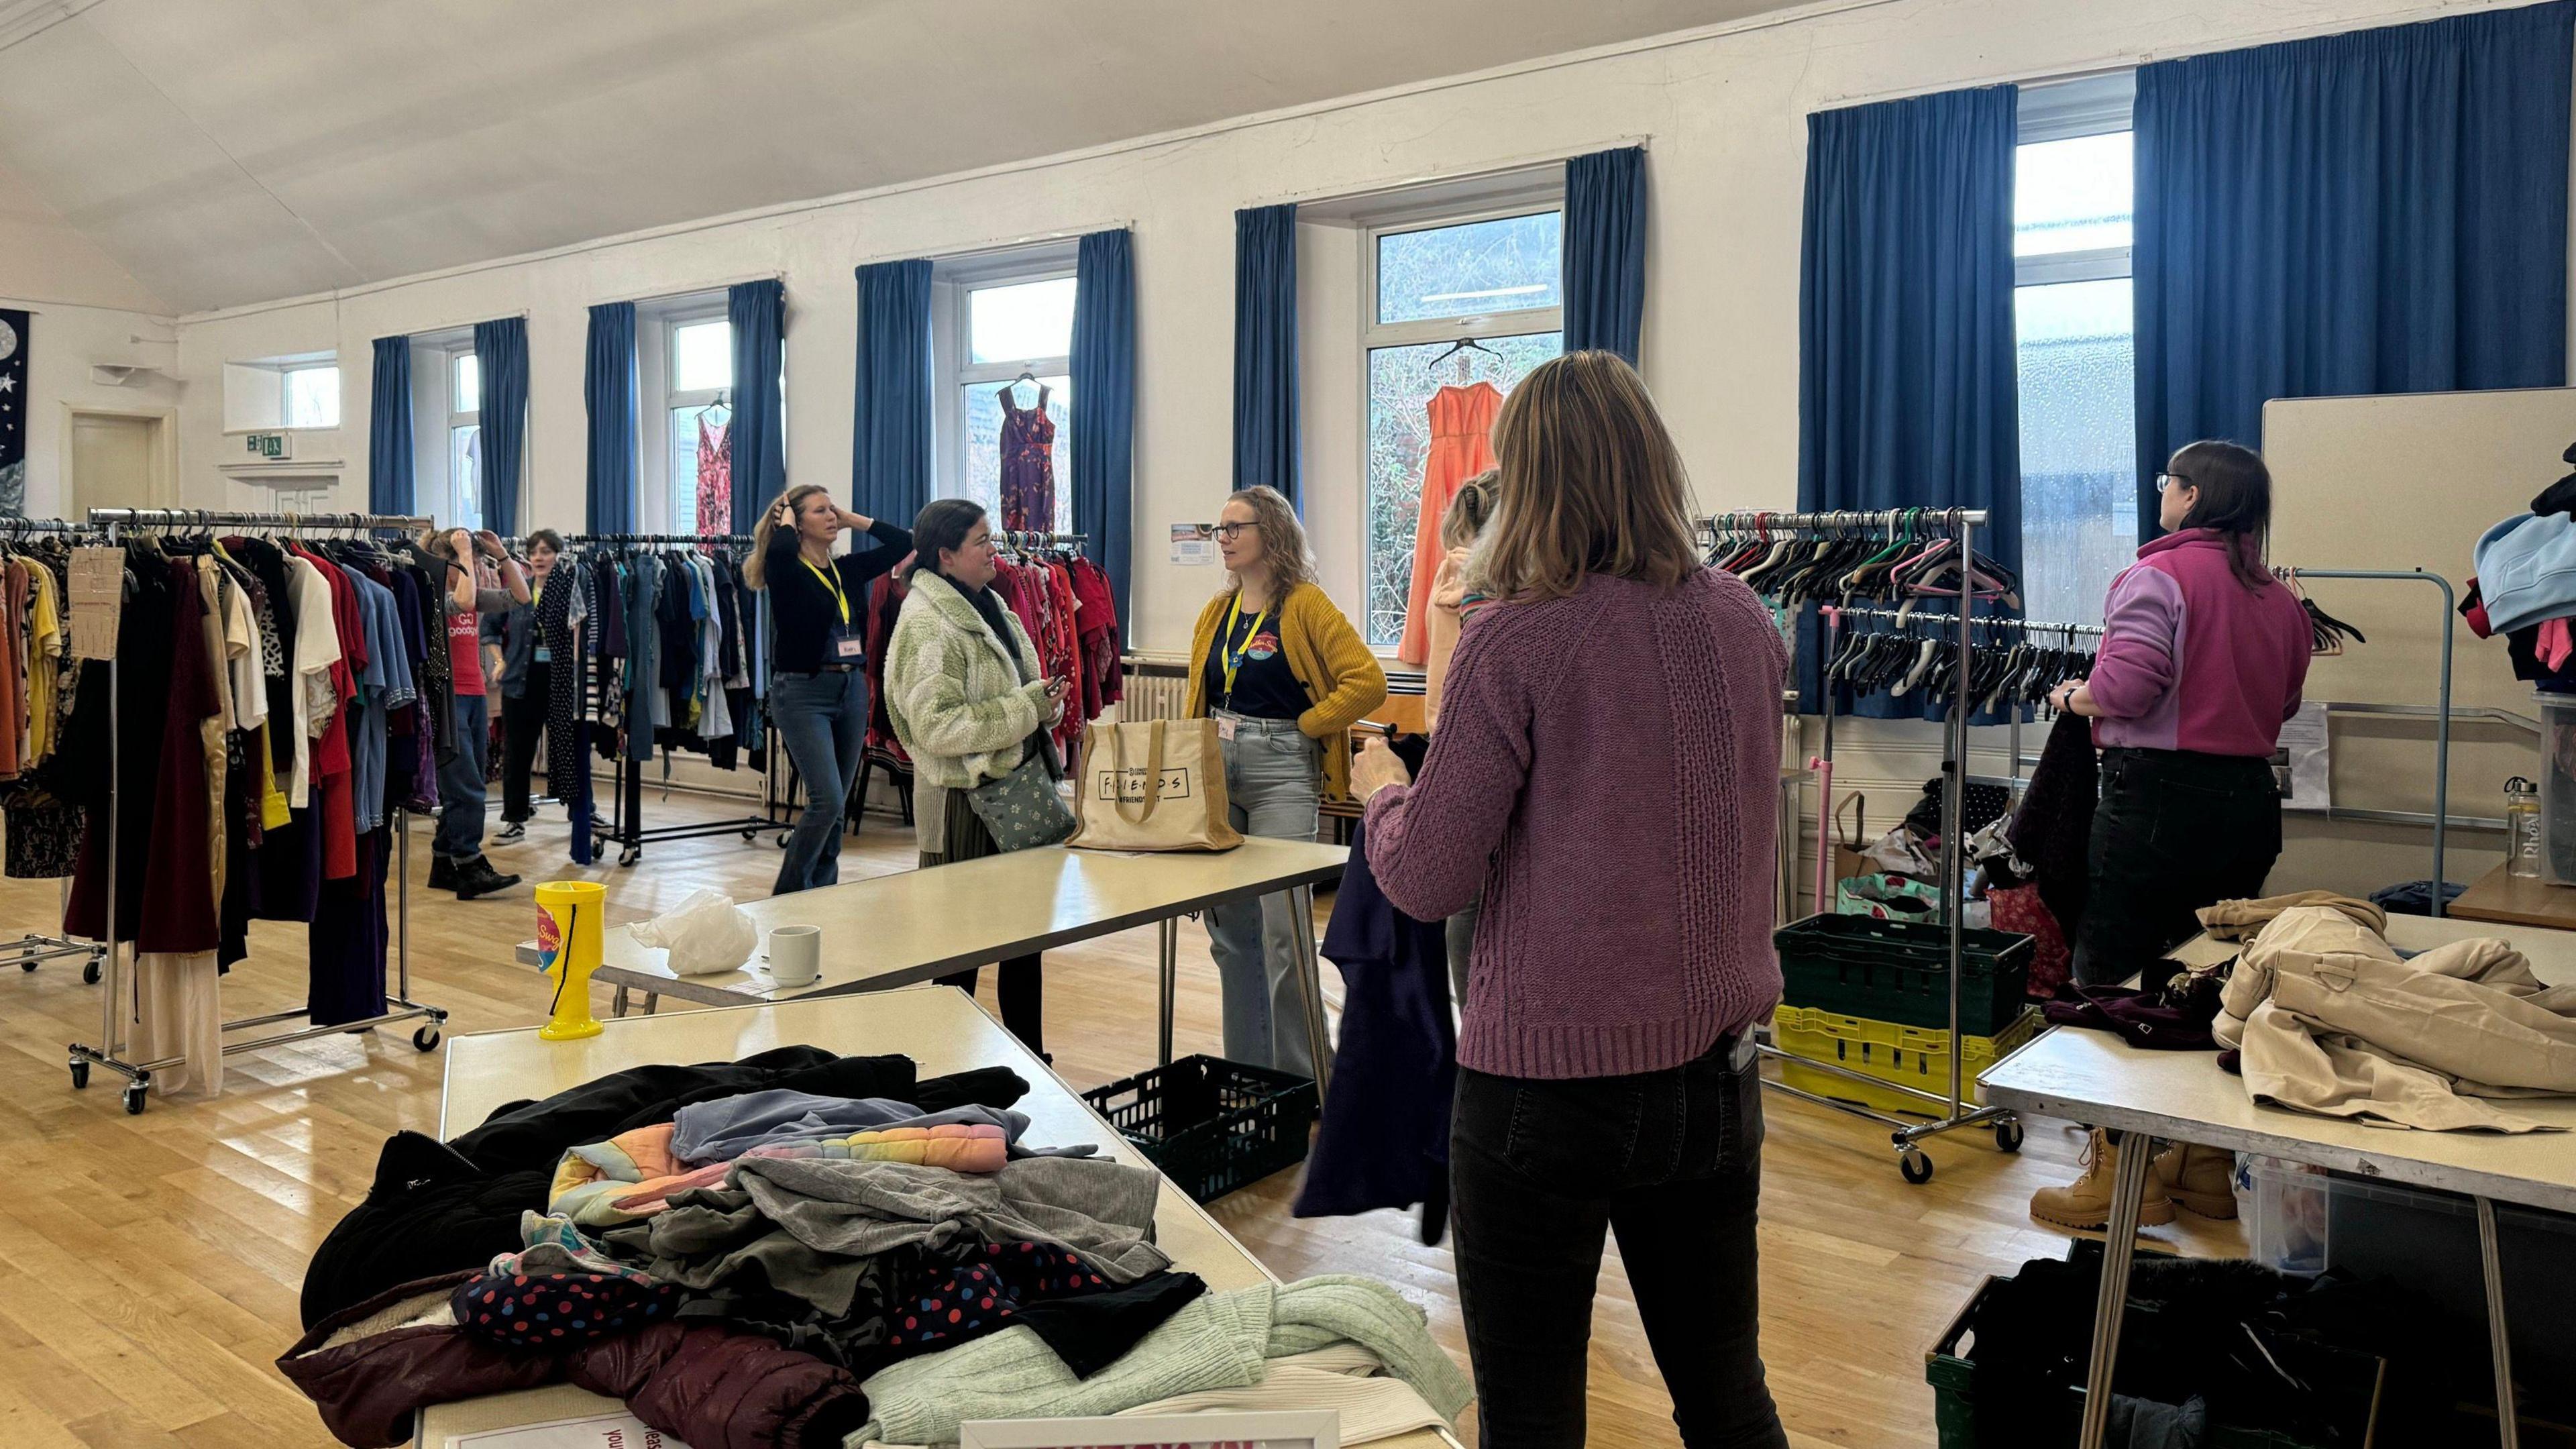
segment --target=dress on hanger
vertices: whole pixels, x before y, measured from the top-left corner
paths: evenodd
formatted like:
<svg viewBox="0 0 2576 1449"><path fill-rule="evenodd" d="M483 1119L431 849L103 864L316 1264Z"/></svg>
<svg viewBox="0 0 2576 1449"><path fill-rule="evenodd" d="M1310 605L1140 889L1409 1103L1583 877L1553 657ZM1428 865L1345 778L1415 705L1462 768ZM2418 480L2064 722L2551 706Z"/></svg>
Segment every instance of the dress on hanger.
<svg viewBox="0 0 2576 1449"><path fill-rule="evenodd" d="M701 536L731 532L730 429L728 423L718 423L710 427L704 409L698 415L696 502L696 526Z"/></svg>
<svg viewBox="0 0 2576 1449"><path fill-rule="evenodd" d="M1442 386L1425 405L1431 437L1425 460L1420 508L1415 523L1414 555L1406 619L1396 657L1403 662L1420 666L1428 658L1428 626L1432 586L1446 552L1440 542L1441 520L1459 488L1471 478L1496 465L1489 437L1504 394L1490 382L1480 381L1467 386Z"/></svg>
<svg viewBox="0 0 2576 1449"><path fill-rule="evenodd" d="M1000 439L1001 472L999 490L1002 527L1009 531L1052 531L1055 526L1055 484L1052 459L1055 425L1047 410L1049 390L1041 384L1037 406L1029 410L1015 406L1015 382L1000 389L998 395L1004 418Z"/></svg>

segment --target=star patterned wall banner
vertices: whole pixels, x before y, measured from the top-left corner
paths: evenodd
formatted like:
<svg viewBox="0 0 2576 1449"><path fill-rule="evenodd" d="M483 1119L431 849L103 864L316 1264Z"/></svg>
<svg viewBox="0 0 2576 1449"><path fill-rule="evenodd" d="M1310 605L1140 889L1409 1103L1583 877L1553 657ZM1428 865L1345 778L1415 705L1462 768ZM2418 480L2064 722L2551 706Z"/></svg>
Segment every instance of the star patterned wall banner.
<svg viewBox="0 0 2576 1449"><path fill-rule="evenodd" d="M28 395L28 334L30 313L24 311L0 310L0 516L24 516Z"/></svg>

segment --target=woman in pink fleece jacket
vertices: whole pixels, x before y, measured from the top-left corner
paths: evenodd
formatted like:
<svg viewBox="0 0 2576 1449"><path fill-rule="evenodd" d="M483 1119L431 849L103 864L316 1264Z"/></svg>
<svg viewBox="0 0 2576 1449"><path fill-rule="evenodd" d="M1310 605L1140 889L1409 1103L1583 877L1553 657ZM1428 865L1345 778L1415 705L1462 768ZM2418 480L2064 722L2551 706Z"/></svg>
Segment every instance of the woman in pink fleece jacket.
<svg viewBox="0 0 2576 1449"><path fill-rule="evenodd" d="M2060 704L2092 719L2102 755L2102 795L2091 833L2088 902L2077 928L2073 972L2080 984L2119 983L2198 931L2196 909L2223 899L2259 897L2281 843L2280 803L2271 766L2281 726L2298 708L2313 636L2305 612L2262 563L2270 510L2270 478L2260 455L2232 443L2203 441L2177 451L2158 481L2164 535L2139 548L2138 561L2115 578L2107 595L2105 640L2090 679L2058 687Z"/></svg>
<svg viewBox="0 0 2576 1449"><path fill-rule="evenodd" d="M1484 891L1462 1029L1450 1158L1458 1272L1485 1449L1585 1442L1586 1344L1604 1235L1615 1230L1685 1444L1786 1448L1759 1359L1755 1232L1762 1122L1759 1075L1747 1031L1776 1004L1781 980L1769 938L1784 649L1765 609L1743 582L1698 561L1680 456L1636 373L1612 353L1577 351L1539 367L1508 396L1496 424L1497 510L1469 564L1470 585L1493 600L1465 620L1419 782L1376 741L1354 768L1370 864L1384 895L1417 920L1451 916Z"/></svg>

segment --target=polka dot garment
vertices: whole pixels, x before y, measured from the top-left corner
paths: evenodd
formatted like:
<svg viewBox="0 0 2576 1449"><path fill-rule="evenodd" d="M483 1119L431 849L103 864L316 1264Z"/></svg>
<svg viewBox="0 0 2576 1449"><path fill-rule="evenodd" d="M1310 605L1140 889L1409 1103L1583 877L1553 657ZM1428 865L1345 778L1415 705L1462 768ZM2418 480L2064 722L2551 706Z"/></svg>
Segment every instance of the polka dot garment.
<svg viewBox="0 0 2576 1449"><path fill-rule="evenodd" d="M899 1300L891 1319L887 1344L912 1348L978 1337L1007 1325L1023 1307L1041 1300L1095 1293L1113 1286L1075 1253L1046 1245L1023 1242L985 1245L980 1253L953 1267L942 1265L928 1274L923 1289Z"/></svg>
<svg viewBox="0 0 2576 1449"><path fill-rule="evenodd" d="M460 1287L451 1299L460 1327L510 1348L553 1353L640 1328L673 1312L680 1295L676 1284L615 1275L551 1272L531 1274L487 1274Z"/></svg>

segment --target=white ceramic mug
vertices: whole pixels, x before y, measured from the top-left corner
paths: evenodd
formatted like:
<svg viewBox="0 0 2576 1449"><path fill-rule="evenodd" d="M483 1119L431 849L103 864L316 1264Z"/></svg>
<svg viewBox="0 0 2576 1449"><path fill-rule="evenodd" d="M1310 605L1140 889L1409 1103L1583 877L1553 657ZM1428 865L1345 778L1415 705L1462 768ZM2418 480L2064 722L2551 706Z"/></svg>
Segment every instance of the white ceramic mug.
<svg viewBox="0 0 2576 1449"><path fill-rule="evenodd" d="M778 986L791 987L811 984L819 978L821 927L814 925L785 925L771 929L768 935L767 957L772 978Z"/></svg>

